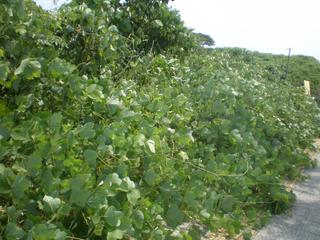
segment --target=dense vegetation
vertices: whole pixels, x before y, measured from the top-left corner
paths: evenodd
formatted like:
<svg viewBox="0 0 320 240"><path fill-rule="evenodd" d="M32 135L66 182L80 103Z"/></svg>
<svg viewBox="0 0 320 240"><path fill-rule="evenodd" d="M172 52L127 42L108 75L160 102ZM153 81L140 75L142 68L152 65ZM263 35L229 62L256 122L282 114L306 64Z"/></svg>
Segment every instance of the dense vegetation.
<svg viewBox="0 0 320 240"><path fill-rule="evenodd" d="M0 232L4 239L39 239L200 239L201 232L197 224L188 229L182 229L178 226L186 221L206 225L212 231L223 228L231 237L241 232L246 238L250 238L250 228L262 226L270 214L285 211L294 200L294 195L284 187L283 181L300 178L300 169L313 165L303 149L310 147L313 139L319 132L320 113L314 101L305 95L302 88L294 87L287 81L278 81L278 76L272 77L264 67L247 63L244 54L235 55L223 50L209 53L201 48L204 40L183 26L178 14L168 8L165 1L130 0L126 1L109 0L75 0L53 13L45 12L29 0L12 0L0 2L0 194Z"/></svg>
<svg viewBox="0 0 320 240"><path fill-rule="evenodd" d="M266 78L274 79L278 79L280 81L286 81L291 83L295 86L304 86L304 80L311 81L311 92L316 101L320 103L320 62L316 59L314 57L297 55L290 56L290 58L288 61L288 56L282 55L275 55L266 53L252 52L245 49L237 48L232 48L226 49L217 49L213 51L219 51L228 52L231 56L236 57L241 57L242 60L255 66L262 68L266 70Z"/></svg>

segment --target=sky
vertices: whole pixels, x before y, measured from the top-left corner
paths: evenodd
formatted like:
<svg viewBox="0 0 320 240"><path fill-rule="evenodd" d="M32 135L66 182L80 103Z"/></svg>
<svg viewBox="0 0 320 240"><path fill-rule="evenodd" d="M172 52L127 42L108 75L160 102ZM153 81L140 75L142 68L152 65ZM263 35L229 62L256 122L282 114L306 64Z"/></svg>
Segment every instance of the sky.
<svg viewBox="0 0 320 240"><path fill-rule="evenodd" d="M280 54L288 54L288 49L292 48L292 54L300 54L313 56L320 60L320 0L176 0L169 5L179 11L182 18L186 25L195 31L210 35L216 41L216 47L241 47L249 49ZM52 0L35 0L46 9L50 9L54 7ZM58 4L64 2L64 0L58 0Z"/></svg>
<svg viewBox="0 0 320 240"><path fill-rule="evenodd" d="M54 4L54 0L33 0L40 5L45 9L50 10L60 5L65 2L68 2L65 0L57 0L56 3L57 4Z"/></svg>
<svg viewBox="0 0 320 240"><path fill-rule="evenodd" d="M180 11L181 16L187 26L194 29L198 32L209 34L215 41L217 47L242 47L250 49L281 54L288 54L288 49L292 47L292 53L297 54L310 55L315 57L320 60L320 0L175 0L171 5L176 9Z"/></svg>

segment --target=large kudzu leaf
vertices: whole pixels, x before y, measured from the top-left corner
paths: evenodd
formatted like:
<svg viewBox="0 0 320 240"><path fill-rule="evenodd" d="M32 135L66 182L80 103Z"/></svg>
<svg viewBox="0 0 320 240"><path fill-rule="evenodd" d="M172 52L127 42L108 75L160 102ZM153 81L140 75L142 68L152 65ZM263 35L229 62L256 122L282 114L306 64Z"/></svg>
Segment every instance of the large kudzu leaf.
<svg viewBox="0 0 320 240"><path fill-rule="evenodd" d="M9 193L11 188L9 182L9 172L11 171L2 164L0 164L0 194L7 194Z"/></svg>
<svg viewBox="0 0 320 240"><path fill-rule="evenodd" d="M122 178L124 179L122 180L119 178L122 182L121 183L119 187L117 187L117 190L125 192L128 192L132 190L135 190L135 183L128 177L124 177L126 178Z"/></svg>
<svg viewBox="0 0 320 240"><path fill-rule="evenodd" d="M4 234L5 238L9 240L13 240L22 239L26 234L20 227L16 226L16 224L9 222L6 226Z"/></svg>
<svg viewBox="0 0 320 240"><path fill-rule="evenodd" d="M166 221L170 227L175 227L183 223L184 219L184 215L181 211L179 207L177 205L174 205L170 206L166 214Z"/></svg>
<svg viewBox="0 0 320 240"><path fill-rule="evenodd" d="M142 229L143 228L144 220L144 215L142 211L138 210L136 210L135 212L134 210L132 217L134 226L139 229Z"/></svg>
<svg viewBox="0 0 320 240"><path fill-rule="evenodd" d="M71 74L76 68L77 67L64 60L59 58L56 58L50 62L48 68L49 73L51 77L55 78L67 76Z"/></svg>
<svg viewBox="0 0 320 240"><path fill-rule="evenodd" d="M49 121L49 125L50 127L53 131L58 132L61 127L61 125L63 117L61 113L55 113L50 117Z"/></svg>
<svg viewBox="0 0 320 240"><path fill-rule="evenodd" d="M146 144L151 153L156 153L155 142L152 140L147 140Z"/></svg>
<svg viewBox="0 0 320 240"><path fill-rule="evenodd" d="M93 84L89 85L86 89L86 95L93 100L98 101L102 101L103 98L104 100L103 88L100 86L96 84Z"/></svg>
<svg viewBox="0 0 320 240"><path fill-rule="evenodd" d="M55 240L63 240L67 239L67 233L63 231L62 231L59 229L58 228L55 232Z"/></svg>
<svg viewBox="0 0 320 240"><path fill-rule="evenodd" d="M79 134L81 138L86 139L92 139L95 135L96 134L94 128L93 130L94 124L95 123L90 122L88 123L87 123L81 128L80 129L80 130Z"/></svg>
<svg viewBox="0 0 320 240"><path fill-rule="evenodd" d="M188 232L188 233L190 236L192 240L201 240L203 234L203 230L202 230L197 226L192 226Z"/></svg>
<svg viewBox="0 0 320 240"><path fill-rule="evenodd" d="M129 202L133 205L136 205L138 200L140 197L140 191L136 189L132 189L131 191L127 193L127 197Z"/></svg>
<svg viewBox="0 0 320 240"><path fill-rule="evenodd" d="M135 141L138 146L144 146L146 138L145 135L144 135L140 133L136 136L135 137Z"/></svg>
<svg viewBox="0 0 320 240"><path fill-rule="evenodd" d="M107 240L116 240L123 239L124 232L118 229L115 230L111 232L108 232L107 236Z"/></svg>
<svg viewBox="0 0 320 240"><path fill-rule="evenodd" d="M8 129L3 126L0 125L0 141L3 140L8 140L9 136L10 138L10 133ZM1 101L0 104L1 105ZM0 107L1 109L1 106Z"/></svg>
<svg viewBox="0 0 320 240"><path fill-rule="evenodd" d="M225 212L227 213L232 211L233 207L236 202L235 198L231 196L228 196L224 197L221 201L221 209Z"/></svg>
<svg viewBox="0 0 320 240"><path fill-rule="evenodd" d="M206 210L208 209L203 209L200 211L200 215L205 218L209 219L210 217L210 213Z"/></svg>
<svg viewBox="0 0 320 240"><path fill-rule="evenodd" d="M95 151L91 149L86 149L84 152L84 158L86 162L87 162L90 167L94 167L95 169L96 165L96 161L98 156L98 153Z"/></svg>
<svg viewBox="0 0 320 240"><path fill-rule="evenodd" d="M158 182L159 178L159 176L154 170L150 169L151 170L148 170L145 172L144 179L147 184L151 186L153 186Z"/></svg>
<svg viewBox="0 0 320 240"><path fill-rule="evenodd" d="M0 49L0 58L3 58L5 56L5 52L1 47Z"/></svg>
<svg viewBox="0 0 320 240"><path fill-rule="evenodd" d="M35 153L30 156L29 157L27 162L27 166L26 166L28 170L31 174L38 170L42 167L42 158Z"/></svg>
<svg viewBox="0 0 320 240"><path fill-rule="evenodd" d="M17 10L15 13L18 18L21 19L25 18L26 14L26 7L25 2L20 0L21 1L17 1L17 6L16 10Z"/></svg>
<svg viewBox="0 0 320 240"><path fill-rule="evenodd" d="M37 224L31 229L33 239L42 240L55 240L56 238L56 228L54 225L46 224ZM60 235L58 232L58 236Z"/></svg>
<svg viewBox="0 0 320 240"><path fill-rule="evenodd" d="M123 214L122 212L117 210L114 206L110 206L107 211L104 217L107 223L111 226L115 227L119 227L121 223L121 220L123 216Z"/></svg>
<svg viewBox="0 0 320 240"><path fill-rule="evenodd" d="M27 58L23 60L19 66L15 71L15 75L24 77L25 78L28 80L32 80L32 79L40 77L41 73L41 66L40 62L35 59Z"/></svg>
<svg viewBox="0 0 320 240"><path fill-rule="evenodd" d="M0 84L4 83L7 79L10 71L9 67L9 63L7 62L0 61Z"/></svg>
<svg viewBox="0 0 320 240"><path fill-rule="evenodd" d="M161 20L157 19L153 21L152 24L157 27L162 28L163 26L163 22L162 24Z"/></svg>
<svg viewBox="0 0 320 240"><path fill-rule="evenodd" d="M108 98L107 104L109 112L112 116L117 114L121 112L123 108L123 104L119 99L115 98L110 98L109 100Z"/></svg>
<svg viewBox="0 0 320 240"><path fill-rule="evenodd" d="M45 195L43 199L43 202L47 204L52 212L54 212L59 208L61 204L61 200L59 198L55 198L47 195Z"/></svg>
<svg viewBox="0 0 320 240"><path fill-rule="evenodd" d="M75 188L71 190L70 203L72 203L80 207L85 207L87 203L88 199L91 194L91 192L87 189L83 189Z"/></svg>
<svg viewBox="0 0 320 240"><path fill-rule="evenodd" d="M106 177L105 182L109 184L109 186L116 185L120 185L122 184L122 180L117 173L113 173L111 174L110 174Z"/></svg>
<svg viewBox="0 0 320 240"><path fill-rule="evenodd" d="M72 203L80 207L85 207L88 202L89 196L93 194L87 186L91 180L91 176L87 174L79 174L74 177L74 178L70 180L68 188L71 190L70 199L70 203Z"/></svg>
<svg viewBox="0 0 320 240"><path fill-rule="evenodd" d="M180 158L184 161L188 160L189 158L186 152L182 151L178 154Z"/></svg>
<svg viewBox="0 0 320 240"><path fill-rule="evenodd" d="M0 173L0 194L9 194L11 189L7 179L4 175L3 177Z"/></svg>
<svg viewBox="0 0 320 240"><path fill-rule="evenodd" d="M19 216L21 216L22 213L23 215L22 211L19 211L13 206L6 208L6 211L8 216L8 220L14 222L16 221Z"/></svg>
<svg viewBox="0 0 320 240"><path fill-rule="evenodd" d="M19 175L17 176L16 176L14 181L13 182L11 186L13 197L14 195L14 198L20 199L24 197L25 196L25 192L31 185L30 181L24 176Z"/></svg>

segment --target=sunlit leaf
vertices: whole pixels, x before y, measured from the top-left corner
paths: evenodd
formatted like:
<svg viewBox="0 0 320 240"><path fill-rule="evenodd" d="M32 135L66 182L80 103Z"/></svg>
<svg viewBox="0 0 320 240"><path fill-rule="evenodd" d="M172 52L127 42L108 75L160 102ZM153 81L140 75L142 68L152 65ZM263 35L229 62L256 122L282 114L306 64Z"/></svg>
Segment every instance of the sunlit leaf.
<svg viewBox="0 0 320 240"><path fill-rule="evenodd" d="M26 78L26 79L31 80L35 78L40 77L41 73L41 66L40 62L34 59L28 58L27 58L23 60L19 66L15 71L15 75L19 76L21 75Z"/></svg>

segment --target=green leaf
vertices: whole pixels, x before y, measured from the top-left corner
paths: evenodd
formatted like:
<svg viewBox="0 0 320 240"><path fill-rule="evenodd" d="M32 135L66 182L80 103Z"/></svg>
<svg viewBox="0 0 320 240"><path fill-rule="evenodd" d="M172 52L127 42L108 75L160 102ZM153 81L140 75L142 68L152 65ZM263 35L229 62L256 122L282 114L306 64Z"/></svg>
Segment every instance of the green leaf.
<svg viewBox="0 0 320 240"><path fill-rule="evenodd" d="M94 235L98 236L102 236L104 227L104 224L100 223L99 224L95 224L94 230L93 234L94 232Z"/></svg>
<svg viewBox="0 0 320 240"><path fill-rule="evenodd" d="M84 152L84 158L86 162L87 162L89 166L95 168L96 166L96 162L98 155L99 154L95 151L90 149L86 149Z"/></svg>
<svg viewBox="0 0 320 240"><path fill-rule="evenodd" d="M32 230L32 236L34 240L55 240L56 234L55 228L52 226L44 224L38 224L34 226Z"/></svg>
<svg viewBox="0 0 320 240"><path fill-rule="evenodd" d="M6 226L4 234L7 240L16 240L21 239L25 236L25 232L19 227L17 226L13 223L9 222Z"/></svg>
<svg viewBox="0 0 320 240"><path fill-rule="evenodd" d="M127 187L128 190L131 190L135 188L136 187L134 182L128 177L124 177L123 179L123 183L125 183Z"/></svg>
<svg viewBox="0 0 320 240"><path fill-rule="evenodd" d="M114 25L111 25L108 29L108 31L115 33L118 33L119 32L118 28Z"/></svg>
<svg viewBox="0 0 320 240"><path fill-rule="evenodd" d="M243 140L242 136L241 135L239 130L237 129L235 129L231 131L231 133L235 139L239 142L242 142Z"/></svg>
<svg viewBox="0 0 320 240"><path fill-rule="evenodd" d="M24 197L25 196L25 192L31 185L30 181L25 178L27 177L21 176L19 175L18 177L17 175L11 187L12 189L12 193L15 198L20 199Z"/></svg>
<svg viewBox="0 0 320 240"><path fill-rule="evenodd" d="M186 152L182 151L180 151L178 155L179 155L180 158L184 161L188 160L189 158Z"/></svg>
<svg viewBox="0 0 320 240"><path fill-rule="evenodd" d="M107 240L114 240L123 239L124 232L120 230L117 229L111 232L109 232L108 231Z"/></svg>
<svg viewBox="0 0 320 240"><path fill-rule="evenodd" d="M151 152L155 154L156 152L155 146L155 142L152 140L148 140L146 143L148 147L148 148L150 151Z"/></svg>
<svg viewBox="0 0 320 240"><path fill-rule="evenodd" d="M184 215L183 214L177 205L172 205L168 210L166 214L166 221L170 227L175 227L183 223L184 219Z"/></svg>
<svg viewBox="0 0 320 240"><path fill-rule="evenodd" d="M22 141L28 140L29 138L28 134L26 130L27 129L24 129L20 131L18 130L14 132L11 132L10 135L13 140Z"/></svg>
<svg viewBox="0 0 320 240"><path fill-rule="evenodd" d="M45 195L43 199L43 203L44 201L49 207L52 212L54 212L59 208L61 204L61 200L58 198L54 198L50 196L46 195Z"/></svg>
<svg viewBox="0 0 320 240"><path fill-rule="evenodd" d="M122 102L115 98L110 98L107 103L109 112L111 115L115 115L120 112L123 108L123 106Z"/></svg>
<svg viewBox="0 0 320 240"><path fill-rule="evenodd" d="M4 57L5 56L5 52L1 47L0 49L0 58Z"/></svg>
<svg viewBox="0 0 320 240"><path fill-rule="evenodd" d="M81 189L75 188L71 190L70 203L74 204L80 207L85 207L89 197L91 194L91 192L90 191L86 189Z"/></svg>
<svg viewBox="0 0 320 240"><path fill-rule="evenodd" d="M135 188L135 184L129 177L125 177L124 179L123 177L123 180L121 184L117 189L124 192L129 192L130 190L134 190Z"/></svg>
<svg viewBox="0 0 320 240"><path fill-rule="evenodd" d="M86 139L90 139L94 138L96 134L94 128L93 130L94 124L95 123L90 122L88 123L86 123L80 130L79 134L81 138Z"/></svg>
<svg viewBox="0 0 320 240"><path fill-rule="evenodd" d="M157 229L153 232L152 236L153 234L153 238L151 239L160 240L164 240L165 238L165 236L162 230L161 229Z"/></svg>
<svg viewBox="0 0 320 240"><path fill-rule="evenodd" d="M1 82L5 82L7 79L9 72L10 74L9 63L7 62L0 61L0 85L1 83Z"/></svg>
<svg viewBox="0 0 320 240"><path fill-rule="evenodd" d="M145 138L146 140L145 135L141 134L138 134L135 138L135 142L136 142L138 146L144 146L145 140Z"/></svg>
<svg viewBox="0 0 320 240"><path fill-rule="evenodd" d="M110 186L115 184L116 185L121 185L122 183L121 177L120 179L119 176L117 173L113 173L111 174L110 174L107 176L105 181L108 183L109 183Z"/></svg>
<svg viewBox="0 0 320 240"><path fill-rule="evenodd" d="M50 62L48 67L49 75L50 73L51 77L56 78L67 76L71 74L76 68L77 67L73 65L64 60L59 58L56 58Z"/></svg>
<svg viewBox="0 0 320 240"><path fill-rule="evenodd" d="M257 216L257 209L253 208L249 209L248 209L246 213L247 216L249 220L250 221L254 222L256 220Z"/></svg>
<svg viewBox="0 0 320 240"><path fill-rule="evenodd" d="M61 127L61 123L63 118L62 114L59 112L60 113L55 113L50 117L49 124L50 127L53 131L58 132Z"/></svg>
<svg viewBox="0 0 320 240"><path fill-rule="evenodd" d="M132 190L128 193L127 194L128 201L133 205L136 205L137 202L140 197L140 193L139 190L135 189Z"/></svg>
<svg viewBox="0 0 320 240"><path fill-rule="evenodd" d="M10 136L10 133L8 129L0 125L0 141L3 140L8 140ZM1 101L0 103L0 112L1 110ZM1 112L0 115L1 117Z"/></svg>
<svg viewBox="0 0 320 240"><path fill-rule="evenodd" d="M9 206L11 207L7 207L6 211L8 216L8 220L14 222L16 221L19 216L20 214L21 216L22 211L18 211L14 206Z"/></svg>
<svg viewBox="0 0 320 240"><path fill-rule="evenodd" d="M26 168L27 168L29 172L33 173L34 171L39 170L42 166L42 158L40 157L36 154L32 154L28 159Z"/></svg>
<svg viewBox="0 0 320 240"><path fill-rule="evenodd" d="M114 206L110 206L107 211L104 217L107 223L111 226L115 227L119 227L121 223L121 220L123 216L123 214L122 212L117 210Z"/></svg>
<svg viewBox="0 0 320 240"><path fill-rule="evenodd" d="M103 101L101 100L105 98L105 97L103 93L103 88L100 86L96 84L93 84L89 85L86 89L86 95L90 98L96 101Z"/></svg>
<svg viewBox="0 0 320 240"><path fill-rule="evenodd" d="M158 177L158 175L154 170L150 169L146 171L144 177L145 182L149 185L152 186L153 186L157 183L159 175Z"/></svg>
<svg viewBox="0 0 320 240"><path fill-rule="evenodd" d="M6 194L10 193L11 188L8 181L7 170L7 168L2 164L0 164L0 194Z"/></svg>
<svg viewBox="0 0 320 240"><path fill-rule="evenodd" d="M135 210L133 213L132 217L134 226L138 229L142 229L143 228L144 220L144 216L143 212L139 210Z"/></svg>
<svg viewBox="0 0 320 240"><path fill-rule="evenodd" d="M67 238L67 233L58 229L55 231L55 239L53 240L66 240Z"/></svg>
<svg viewBox="0 0 320 240"><path fill-rule="evenodd" d="M15 75L20 76L20 75L27 79L28 80L32 80L32 79L40 77L41 73L41 64L37 60L29 58L23 59L20 65L15 71Z"/></svg>
<svg viewBox="0 0 320 240"><path fill-rule="evenodd" d="M189 233L190 237L191 235L192 240L201 240L203 234L201 230L198 226L192 226L188 233Z"/></svg>
<svg viewBox="0 0 320 240"><path fill-rule="evenodd" d="M0 99L0 117L3 116L4 116L9 113L10 110L9 109L7 106L7 105L6 101ZM1 83L1 79L0 81Z"/></svg>
<svg viewBox="0 0 320 240"><path fill-rule="evenodd" d="M158 19L154 20L153 22L155 26L160 28L163 27L163 23Z"/></svg>
<svg viewBox="0 0 320 240"><path fill-rule="evenodd" d="M19 1L18 4L18 6L17 6L15 14L16 14L18 18L22 20L26 15L26 14L25 2L23 1Z"/></svg>
<svg viewBox="0 0 320 240"><path fill-rule="evenodd" d="M233 207L236 202L237 201L233 198L235 197L229 196L225 197L222 200L221 205L221 209L225 212L227 213L232 211Z"/></svg>
<svg viewBox="0 0 320 240"><path fill-rule="evenodd" d="M210 213L207 213L209 212L205 209L203 209L200 211L200 215L203 216L203 217L208 219L209 217L210 219Z"/></svg>

